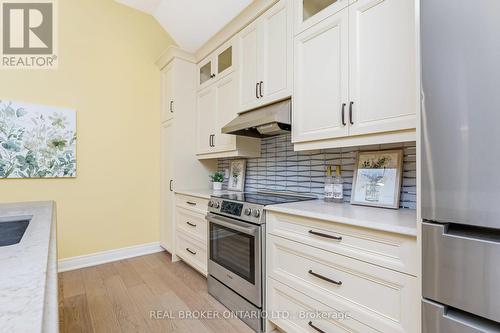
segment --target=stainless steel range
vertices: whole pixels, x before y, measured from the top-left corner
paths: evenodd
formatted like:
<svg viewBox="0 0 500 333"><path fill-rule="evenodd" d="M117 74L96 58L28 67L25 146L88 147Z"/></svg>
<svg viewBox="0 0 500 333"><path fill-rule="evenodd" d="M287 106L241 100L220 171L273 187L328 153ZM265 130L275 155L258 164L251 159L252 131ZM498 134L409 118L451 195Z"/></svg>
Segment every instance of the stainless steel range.
<svg viewBox="0 0 500 333"><path fill-rule="evenodd" d="M265 216L264 209L265 205L310 200L315 198L279 193L258 192L260 193L237 193L223 194L211 197L206 218L208 222L208 237L209 241L208 250L208 292L231 310L256 332L263 332L265 323L261 314L265 307L264 301L265 289Z"/></svg>

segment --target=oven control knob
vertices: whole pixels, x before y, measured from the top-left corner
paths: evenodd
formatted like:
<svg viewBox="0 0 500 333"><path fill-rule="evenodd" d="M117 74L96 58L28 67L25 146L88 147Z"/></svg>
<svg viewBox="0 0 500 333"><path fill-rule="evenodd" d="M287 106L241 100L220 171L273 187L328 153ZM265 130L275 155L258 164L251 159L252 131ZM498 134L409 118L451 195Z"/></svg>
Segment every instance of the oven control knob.
<svg viewBox="0 0 500 333"><path fill-rule="evenodd" d="M208 203L209 208L210 207L213 207L214 203L211 199Z"/></svg>
<svg viewBox="0 0 500 333"><path fill-rule="evenodd" d="M216 201L213 203L213 207L217 209L218 209L220 205L218 201Z"/></svg>
<svg viewBox="0 0 500 333"><path fill-rule="evenodd" d="M252 212L253 214L252 215L257 218L260 217L260 210L256 209Z"/></svg>
<svg viewBox="0 0 500 333"><path fill-rule="evenodd" d="M246 216L250 216L252 213L252 209L250 208L245 208L244 213Z"/></svg>

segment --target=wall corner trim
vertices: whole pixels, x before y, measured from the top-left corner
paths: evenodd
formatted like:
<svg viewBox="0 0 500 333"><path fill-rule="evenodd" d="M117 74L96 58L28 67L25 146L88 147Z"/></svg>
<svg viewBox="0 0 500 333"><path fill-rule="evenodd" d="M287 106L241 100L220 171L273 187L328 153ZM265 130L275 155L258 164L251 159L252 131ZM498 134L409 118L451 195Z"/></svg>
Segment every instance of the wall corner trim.
<svg viewBox="0 0 500 333"><path fill-rule="evenodd" d="M97 265L135 257L159 252L164 251L159 242L151 242L153 243L148 243L110 250L72 257L62 259L58 260L58 272L64 272Z"/></svg>

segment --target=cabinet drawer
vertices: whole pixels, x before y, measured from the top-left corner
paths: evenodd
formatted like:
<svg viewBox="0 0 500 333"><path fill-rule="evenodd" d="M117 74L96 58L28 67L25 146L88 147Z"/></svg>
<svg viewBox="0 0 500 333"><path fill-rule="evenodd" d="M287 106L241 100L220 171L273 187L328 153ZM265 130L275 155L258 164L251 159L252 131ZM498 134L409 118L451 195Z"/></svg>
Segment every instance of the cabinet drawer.
<svg viewBox="0 0 500 333"><path fill-rule="evenodd" d="M176 194L176 206L185 208L203 214L207 212L208 208L208 202L209 200L207 199L179 194Z"/></svg>
<svg viewBox="0 0 500 333"><path fill-rule="evenodd" d="M199 242L180 231L178 230L176 240L176 254L184 260L188 264L202 273L202 274L207 275L207 252L206 245Z"/></svg>
<svg viewBox="0 0 500 333"><path fill-rule="evenodd" d="M272 322L288 333L310 332L309 333L320 332L312 327L312 325L325 332L340 333L348 332L351 333L374 333L379 332L361 323L347 314L341 309L333 309L269 277L268 282L268 307Z"/></svg>
<svg viewBox="0 0 500 333"><path fill-rule="evenodd" d="M268 274L273 278L333 308L346 310L354 317L366 324L385 333L396 332L414 332L417 325L414 309L418 308L417 281L415 277L380 267L347 257L271 235L268 238Z"/></svg>
<svg viewBox="0 0 500 333"><path fill-rule="evenodd" d="M175 218L177 230L181 230L183 232L196 239L203 244L207 244L207 223L205 219L205 215L180 207L175 208L176 211Z"/></svg>
<svg viewBox="0 0 500 333"><path fill-rule="evenodd" d="M417 272L417 245L414 237L395 234L337 223L317 220L273 212L267 215L267 225L269 233L332 252L337 253L391 269L416 276ZM325 235L337 237L341 237L341 239L326 238Z"/></svg>

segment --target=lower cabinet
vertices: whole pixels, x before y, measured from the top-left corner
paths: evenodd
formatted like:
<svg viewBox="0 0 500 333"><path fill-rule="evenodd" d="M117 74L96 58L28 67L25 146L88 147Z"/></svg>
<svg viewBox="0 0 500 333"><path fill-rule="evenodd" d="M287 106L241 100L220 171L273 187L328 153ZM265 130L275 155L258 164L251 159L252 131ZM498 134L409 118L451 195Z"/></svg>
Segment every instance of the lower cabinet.
<svg viewBox="0 0 500 333"><path fill-rule="evenodd" d="M175 254L188 264L206 276L207 274L207 223L205 216L207 212L208 200L206 199L178 194L176 194L174 219L175 221Z"/></svg>
<svg viewBox="0 0 500 333"><path fill-rule="evenodd" d="M416 333L418 329L418 316L415 311L419 306L418 288L416 276L385 267L344 255L343 249L339 246L343 239L334 241L338 247L328 247L314 242L304 243L297 241L293 235L286 237L280 230L286 228L283 224L277 225L273 213L268 213L270 224L267 240L267 263L268 305L272 322L287 332L353 332ZM363 244L360 237L357 245L364 253L370 243ZM310 224L315 222L305 218L303 220ZM352 234L356 228L350 231L343 231ZM301 218L297 217L295 222L300 222ZM381 250L374 247L373 252ZM400 236L407 242L406 236ZM345 244L349 248L353 244ZM417 256L416 250L413 255Z"/></svg>

